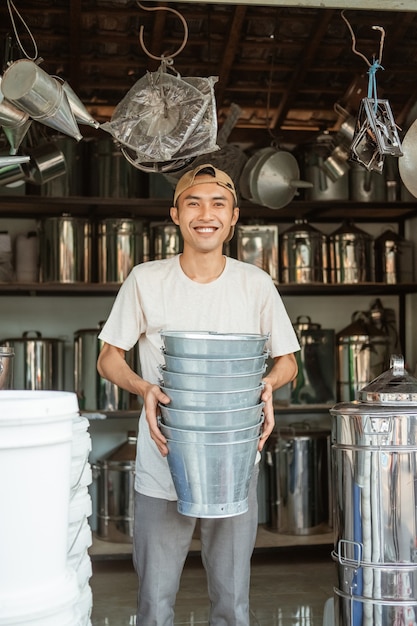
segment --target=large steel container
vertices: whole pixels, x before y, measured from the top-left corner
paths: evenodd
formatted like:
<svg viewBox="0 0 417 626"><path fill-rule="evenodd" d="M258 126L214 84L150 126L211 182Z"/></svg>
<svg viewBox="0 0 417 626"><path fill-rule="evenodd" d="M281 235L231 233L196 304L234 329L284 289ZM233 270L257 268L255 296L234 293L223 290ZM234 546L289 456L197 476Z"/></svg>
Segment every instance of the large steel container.
<svg viewBox="0 0 417 626"><path fill-rule="evenodd" d="M337 393L339 401L348 401L356 399L357 391L378 376L388 367L389 361L390 337L382 329L377 327L366 312L357 311L353 314L351 323L336 335L338 379L337 377Z"/></svg>
<svg viewBox="0 0 417 626"><path fill-rule="evenodd" d="M353 224L349 223L345 223L329 235L330 278L330 282L340 284L351 284L367 282L372 282L374 279L373 237Z"/></svg>
<svg viewBox="0 0 417 626"><path fill-rule="evenodd" d="M0 390L12 389L13 385L13 370L14 352L14 348L8 346L4 346L0 345Z"/></svg>
<svg viewBox="0 0 417 626"><path fill-rule="evenodd" d="M112 282L117 283L122 283L134 266L149 259L149 237L145 221L131 218L108 218L99 222L98 227L98 281L102 283Z"/></svg>
<svg viewBox="0 0 417 626"><path fill-rule="evenodd" d="M57 282L61 283L92 282L92 233L91 224L88 219L64 215L60 217L49 217L42 220L40 226L40 282Z"/></svg>
<svg viewBox="0 0 417 626"><path fill-rule="evenodd" d="M125 543L132 543L133 533L135 464L137 437L135 431L129 431L127 440L97 461L93 468L98 481L98 521L97 536L104 540Z"/></svg>
<svg viewBox="0 0 417 626"><path fill-rule="evenodd" d="M328 253L327 238L324 234L314 227L308 224L306 220L295 220L295 224L283 233L280 237L281 281L284 283L311 283L315 282L324 283L328 283Z"/></svg>
<svg viewBox="0 0 417 626"><path fill-rule="evenodd" d="M333 488L335 506L334 527L335 542L333 556L337 567L336 585L334 591L336 626L396 626L400 624L414 624L417 616L417 496L416 483L417 461L417 380L406 372L402 357L392 356L390 368L358 392L358 401L337 404L330 411L333 419L332 426Z"/></svg>
<svg viewBox="0 0 417 626"><path fill-rule="evenodd" d="M97 360L103 343L98 336L104 322L100 322L96 328L83 329L77 330L74 334L74 385L81 410L100 410L107 411L128 410L138 408L138 401L133 395L100 376L97 371ZM132 369L137 368L137 362L135 348L126 353L126 360Z"/></svg>
<svg viewBox="0 0 417 626"><path fill-rule="evenodd" d="M407 240L391 229L388 229L376 238L374 243L375 257L375 278L377 282L381 282L389 284L410 283L414 282L414 251L413 242Z"/></svg>
<svg viewBox="0 0 417 626"><path fill-rule="evenodd" d="M272 434L267 444L267 461L269 469L269 489L270 523L272 530L285 534L298 535L314 534L328 529L327 524L329 520L329 489L328 474L329 440L330 434L329 430L310 428L305 423L278 429Z"/></svg>
<svg viewBox="0 0 417 626"><path fill-rule="evenodd" d="M14 349L13 388L17 390L49 390L64 391L64 358L65 344L62 339L54 338L46 338L38 331L26 331L19 337L3 339L0 344Z"/></svg>
<svg viewBox="0 0 417 626"><path fill-rule="evenodd" d="M252 225L238 225L236 229L236 244L237 248L236 253L237 259L255 265L270 274L272 280L277 284L279 280L278 269L279 265L278 256L278 225L264 225L254 224Z"/></svg>

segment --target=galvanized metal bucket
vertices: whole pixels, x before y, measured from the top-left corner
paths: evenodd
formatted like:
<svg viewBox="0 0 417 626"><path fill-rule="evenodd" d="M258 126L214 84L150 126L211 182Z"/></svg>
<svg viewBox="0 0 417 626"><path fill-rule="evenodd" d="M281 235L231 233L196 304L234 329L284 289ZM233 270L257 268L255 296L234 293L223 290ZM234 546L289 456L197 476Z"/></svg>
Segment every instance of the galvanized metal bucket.
<svg viewBox="0 0 417 626"><path fill-rule="evenodd" d="M248 509L248 494L249 484L255 462L259 436L248 440L223 443L191 443L170 439L166 440L169 452L167 458L174 484L178 497L177 508L180 513L188 516L204 518L220 518L233 516L245 513Z"/></svg>

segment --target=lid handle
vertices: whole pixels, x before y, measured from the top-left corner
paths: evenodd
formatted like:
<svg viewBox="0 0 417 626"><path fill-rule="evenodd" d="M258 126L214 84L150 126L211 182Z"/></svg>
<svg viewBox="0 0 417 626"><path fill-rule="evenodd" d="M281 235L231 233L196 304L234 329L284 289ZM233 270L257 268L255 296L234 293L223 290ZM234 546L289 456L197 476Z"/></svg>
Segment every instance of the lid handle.
<svg viewBox="0 0 417 626"><path fill-rule="evenodd" d="M390 367L394 376L400 376L404 375L404 360L403 356L399 355L391 355L390 360Z"/></svg>

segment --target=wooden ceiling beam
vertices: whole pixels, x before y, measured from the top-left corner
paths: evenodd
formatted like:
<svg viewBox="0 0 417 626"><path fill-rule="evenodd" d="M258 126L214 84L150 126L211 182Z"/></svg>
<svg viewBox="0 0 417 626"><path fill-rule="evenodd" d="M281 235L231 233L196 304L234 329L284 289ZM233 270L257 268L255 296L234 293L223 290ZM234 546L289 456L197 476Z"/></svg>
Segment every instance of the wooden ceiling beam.
<svg viewBox="0 0 417 626"><path fill-rule="evenodd" d="M241 39L242 29L247 10L247 7L238 5L233 13L233 18L231 22L223 57L219 71L219 80L216 89L216 102L218 107L222 106L224 98L225 89L229 84L230 75L232 70L233 64Z"/></svg>

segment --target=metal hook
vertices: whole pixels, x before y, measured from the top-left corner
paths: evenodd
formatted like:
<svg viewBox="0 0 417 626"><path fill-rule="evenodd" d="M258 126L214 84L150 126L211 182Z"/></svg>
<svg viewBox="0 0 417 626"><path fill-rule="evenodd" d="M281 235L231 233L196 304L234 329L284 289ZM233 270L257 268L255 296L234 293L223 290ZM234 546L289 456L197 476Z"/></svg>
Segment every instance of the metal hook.
<svg viewBox="0 0 417 626"><path fill-rule="evenodd" d="M145 7L137 0L137 5L142 9L146 11L169 11L175 14L181 21L183 25L184 29L184 36L183 41L181 45L177 51L169 55L169 58L173 58L179 54L185 47L187 43L188 39L188 25L184 17L176 10L172 8L168 7ZM166 57L162 56L158 56L154 55L146 48L143 37L144 26L142 24L139 31L139 40L142 47L145 53L151 58L155 60L163 61Z"/></svg>
<svg viewBox="0 0 417 626"><path fill-rule="evenodd" d="M352 38L352 51L357 55L364 59L368 66L370 67L373 65L368 60L365 55L360 52L356 49L356 38L352 28L348 20L345 16L345 10L341 10L341 16L344 21L348 27ZM382 55L384 43L385 35L385 31L383 27L379 26L372 26L372 29L381 31L381 34L379 52L379 56L377 62L380 64L382 60Z"/></svg>

